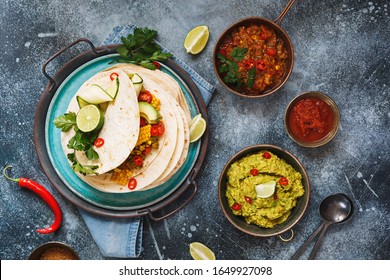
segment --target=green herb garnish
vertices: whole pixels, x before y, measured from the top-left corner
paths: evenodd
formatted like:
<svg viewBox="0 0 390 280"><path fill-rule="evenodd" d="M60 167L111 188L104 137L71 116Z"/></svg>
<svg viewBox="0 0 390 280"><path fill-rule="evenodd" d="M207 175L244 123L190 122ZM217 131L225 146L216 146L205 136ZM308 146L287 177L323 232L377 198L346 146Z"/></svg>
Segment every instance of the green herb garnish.
<svg viewBox="0 0 390 280"><path fill-rule="evenodd" d="M252 88L254 84L256 75L256 67L254 67L248 70L248 76L247 81L246 83L249 88Z"/></svg>
<svg viewBox="0 0 390 280"><path fill-rule="evenodd" d="M65 113L65 114L54 119L54 123L57 128L61 129L62 132L68 132L72 127L76 134L68 141L67 147L76 151L83 151L89 160L95 159L99 159L98 153L94 150L93 146L94 142L98 135L98 133L94 132L86 133L79 130L76 124L76 113L73 112ZM78 172L84 175L91 174L98 174L93 171L99 167L96 165L86 165L84 166L78 162L74 152L67 155L68 159L72 162L72 169L76 172Z"/></svg>
<svg viewBox="0 0 390 280"><path fill-rule="evenodd" d="M155 39L157 36L157 31L146 28L135 28L134 33L130 34L126 37L120 37L123 44L118 47L117 51L121 58L120 58L115 61L120 62L124 62L136 64L152 70L156 69L158 67L152 62L157 61L164 61L173 56L171 53L162 52L162 48L156 43Z"/></svg>
<svg viewBox="0 0 390 280"><path fill-rule="evenodd" d="M243 80L239 71L239 69L238 62L242 60L246 54L248 50L247 48L234 47L231 51L229 55L232 59L228 59L224 54L218 53L217 55L221 64L218 70L219 70L220 73L226 73L223 79L227 84L236 85L234 86L241 87L243 83Z"/></svg>

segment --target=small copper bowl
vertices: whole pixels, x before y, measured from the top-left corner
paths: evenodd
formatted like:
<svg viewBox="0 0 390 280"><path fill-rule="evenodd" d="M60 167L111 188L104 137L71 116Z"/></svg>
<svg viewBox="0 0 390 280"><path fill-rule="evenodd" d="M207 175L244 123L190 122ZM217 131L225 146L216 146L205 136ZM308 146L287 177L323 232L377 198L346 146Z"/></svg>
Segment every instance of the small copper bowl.
<svg viewBox="0 0 390 280"><path fill-rule="evenodd" d="M324 145L333 139L337 133L340 125L340 112L338 107L334 101L330 97L325 94L321 92L315 91L306 92L299 95L292 100L287 107L285 111L284 118L284 123L285 129L290 138L298 144L304 147L313 148L318 147ZM290 120L289 119L295 105L300 101L306 98L314 98L319 99L326 103L329 107L333 115L333 122L327 129L328 133L321 138L317 140L311 140L308 138L304 139L295 133L291 126Z"/></svg>
<svg viewBox="0 0 390 280"><path fill-rule="evenodd" d="M270 237L279 235L280 238L284 241L290 241L288 240L283 239L282 235L287 232L292 230L294 226L303 216L308 206L310 195L310 185L306 170L298 159L289 152L277 146L266 144L260 144L245 148L234 155L225 165L219 179L218 192L220 206L224 215L234 227L243 232L256 237ZM290 215L284 223L277 225L273 228L263 228L253 224L247 224L243 217L234 215L228 203L226 196L227 172L232 163L248 155L262 151L265 150L272 152L280 158L285 160L289 164L297 171L302 174L302 182L305 192L303 196L298 198L296 206L292 210Z"/></svg>
<svg viewBox="0 0 390 280"><path fill-rule="evenodd" d="M267 96L272 94L279 90L288 80L292 71L294 63L294 49L291 41L287 33L282 29L281 24L282 20L287 13L294 4L296 0L289 0L285 7L279 16L273 21L265 18L259 17L251 17L245 18L231 25L226 29L223 32L217 41L214 49L213 56L213 64L214 70L219 81L223 85L231 92L238 96L246 98L259 98ZM287 61L286 68L281 79L279 83L270 88L266 90L262 93L258 95L250 95L244 94L234 89L224 82L222 77L218 70L219 68L218 50L225 39L232 31L242 26L247 26L253 24L264 25L269 27L274 30L277 36L283 40L288 56Z"/></svg>
<svg viewBox="0 0 390 280"><path fill-rule="evenodd" d="M33 251L29 257L29 260L78 260L80 259L78 255L75 250L65 243L53 241L44 244L40 246L33 250Z"/></svg>

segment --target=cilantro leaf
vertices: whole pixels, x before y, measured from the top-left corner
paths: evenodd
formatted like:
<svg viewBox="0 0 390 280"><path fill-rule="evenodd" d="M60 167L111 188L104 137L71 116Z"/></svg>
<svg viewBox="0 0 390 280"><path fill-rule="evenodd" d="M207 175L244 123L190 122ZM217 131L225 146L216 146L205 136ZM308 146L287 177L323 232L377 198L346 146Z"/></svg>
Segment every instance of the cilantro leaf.
<svg viewBox="0 0 390 280"><path fill-rule="evenodd" d="M247 53L248 51L248 49L246 48L234 47L230 53L230 56L236 61L241 61Z"/></svg>
<svg viewBox="0 0 390 280"><path fill-rule="evenodd" d="M256 72L256 68L254 67L248 70L248 76L247 81L246 83L249 88L253 88L254 82L255 82Z"/></svg>
<svg viewBox="0 0 390 280"><path fill-rule="evenodd" d="M68 132L72 127L76 125L76 113L72 112L68 112L70 113L65 113L65 114L54 119L53 122L57 128L60 128L62 132Z"/></svg>
<svg viewBox="0 0 390 280"><path fill-rule="evenodd" d="M67 158L72 162L72 166L71 166L74 171L74 172L79 173L83 175L98 175L94 170L98 169L98 165L83 165L78 162L76 157L75 154L76 153L71 153L67 155Z"/></svg>
<svg viewBox="0 0 390 280"><path fill-rule="evenodd" d="M162 52L162 48L156 43L155 39L157 36L157 31L146 28L135 28L134 33L130 34L126 37L121 37L122 45L118 46L116 50L120 57L114 61L119 62L126 62L140 65L146 68L153 70L157 68L157 66L153 64L153 61L164 61L173 56L171 53Z"/></svg>

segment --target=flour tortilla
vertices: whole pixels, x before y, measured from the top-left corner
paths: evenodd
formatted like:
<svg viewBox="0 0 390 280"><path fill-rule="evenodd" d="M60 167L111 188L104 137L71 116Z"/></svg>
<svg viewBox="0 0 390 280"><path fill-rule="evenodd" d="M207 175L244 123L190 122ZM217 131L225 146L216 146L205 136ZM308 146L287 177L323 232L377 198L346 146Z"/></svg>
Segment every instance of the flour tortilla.
<svg viewBox="0 0 390 280"><path fill-rule="evenodd" d="M143 67L137 65L126 63L121 63L107 69L106 71L110 71L114 70L119 69L127 73L138 73L141 75L145 75L151 79L161 87L165 90L165 92L173 97L177 101L184 112L188 123L192 122L191 121L191 114L183 93L179 85L173 77L169 75L158 69L152 70L147 69Z"/></svg>
<svg viewBox="0 0 390 280"><path fill-rule="evenodd" d="M76 153L77 159L83 164L97 165L98 167L95 171L99 174L103 174L117 167L125 161L135 146L137 142L139 134L139 126L140 122L138 102L134 87L128 76L122 71L115 71L119 76L119 89L116 97L113 101L109 102L106 110L104 114L104 123L98 137L103 138L105 142L103 146L94 150L99 154L99 160L88 160L82 151ZM77 95L91 90L94 83L106 89L110 86L110 75L113 71L99 73L88 80L82 85L70 102L67 112L78 112L79 108L77 101ZM62 146L66 155L73 152L67 146L70 139L75 135L75 131L71 128L70 132L62 133ZM83 178L88 176L81 175Z"/></svg>
<svg viewBox="0 0 390 280"><path fill-rule="evenodd" d="M178 170L184 163L187 157L190 143L189 140L190 137L189 126L184 112L178 103L171 97L170 97L178 122L178 135L177 144L173 155L166 169L156 181L146 188L149 189L161 185L169 180Z"/></svg>
<svg viewBox="0 0 390 280"><path fill-rule="evenodd" d="M160 111L163 117L163 120L165 127L164 139L161 145L161 150L153 161L141 172L134 177L137 181L137 186L135 191L141 190L147 187L158 179L167 167L174 153L176 147L178 134L178 123L176 114L174 113L168 93L164 90L146 75L142 75L144 88L148 90L160 100ZM111 181L111 174L109 173L96 176L90 176L81 178L86 182L97 189L105 192L118 193L131 192L128 188L115 182Z"/></svg>

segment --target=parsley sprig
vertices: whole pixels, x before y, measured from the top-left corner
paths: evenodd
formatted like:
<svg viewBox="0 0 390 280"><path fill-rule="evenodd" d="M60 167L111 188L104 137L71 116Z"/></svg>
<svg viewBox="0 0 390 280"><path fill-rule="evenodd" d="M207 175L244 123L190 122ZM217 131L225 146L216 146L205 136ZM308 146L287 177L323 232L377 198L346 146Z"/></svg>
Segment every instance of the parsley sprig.
<svg viewBox="0 0 390 280"><path fill-rule="evenodd" d="M67 147L76 151L83 151L89 160L95 159L99 159L99 154L93 149L93 144L99 133L93 132L89 133L85 133L78 129L76 122L76 113L72 112L68 112L63 115L58 117L54 119L54 123L57 128L61 129L62 132L67 132L73 128L76 134L68 141ZM96 165L82 165L77 159L75 152L67 154L67 158L72 162L72 168L74 171L84 175L92 174L96 174L95 170L99 167Z"/></svg>
<svg viewBox="0 0 390 280"><path fill-rule="evenodd" d="M220 53L217 54L218 58L221 63L219 69L218 69L220 73L225 73L223 80L228 84L235 86L239 88L244 84L244 81L239 70L238 62L242 61L246 54L247 54L248 50L247 48L236 47L231 50L229 55L232 59L228 59L224 54ZM247 83L248 87L252 87L255 79L256 70L253 68L248 71L248 76Z"/></svg>
<svg viewBox="0 0 390 280"><path fill-rule="evenodd" d="M157 31L146 28L135 28L134 33L130 34L126 37L121 37L122 44L116 50L121 57L115 61L120 62L126 62L140 65L146 68L153 70L158 67L152 62L157 61L164 61L169 58L174 56L170 53L163 52L161 47L156 43L155 39L157 36Z"/></svg>

